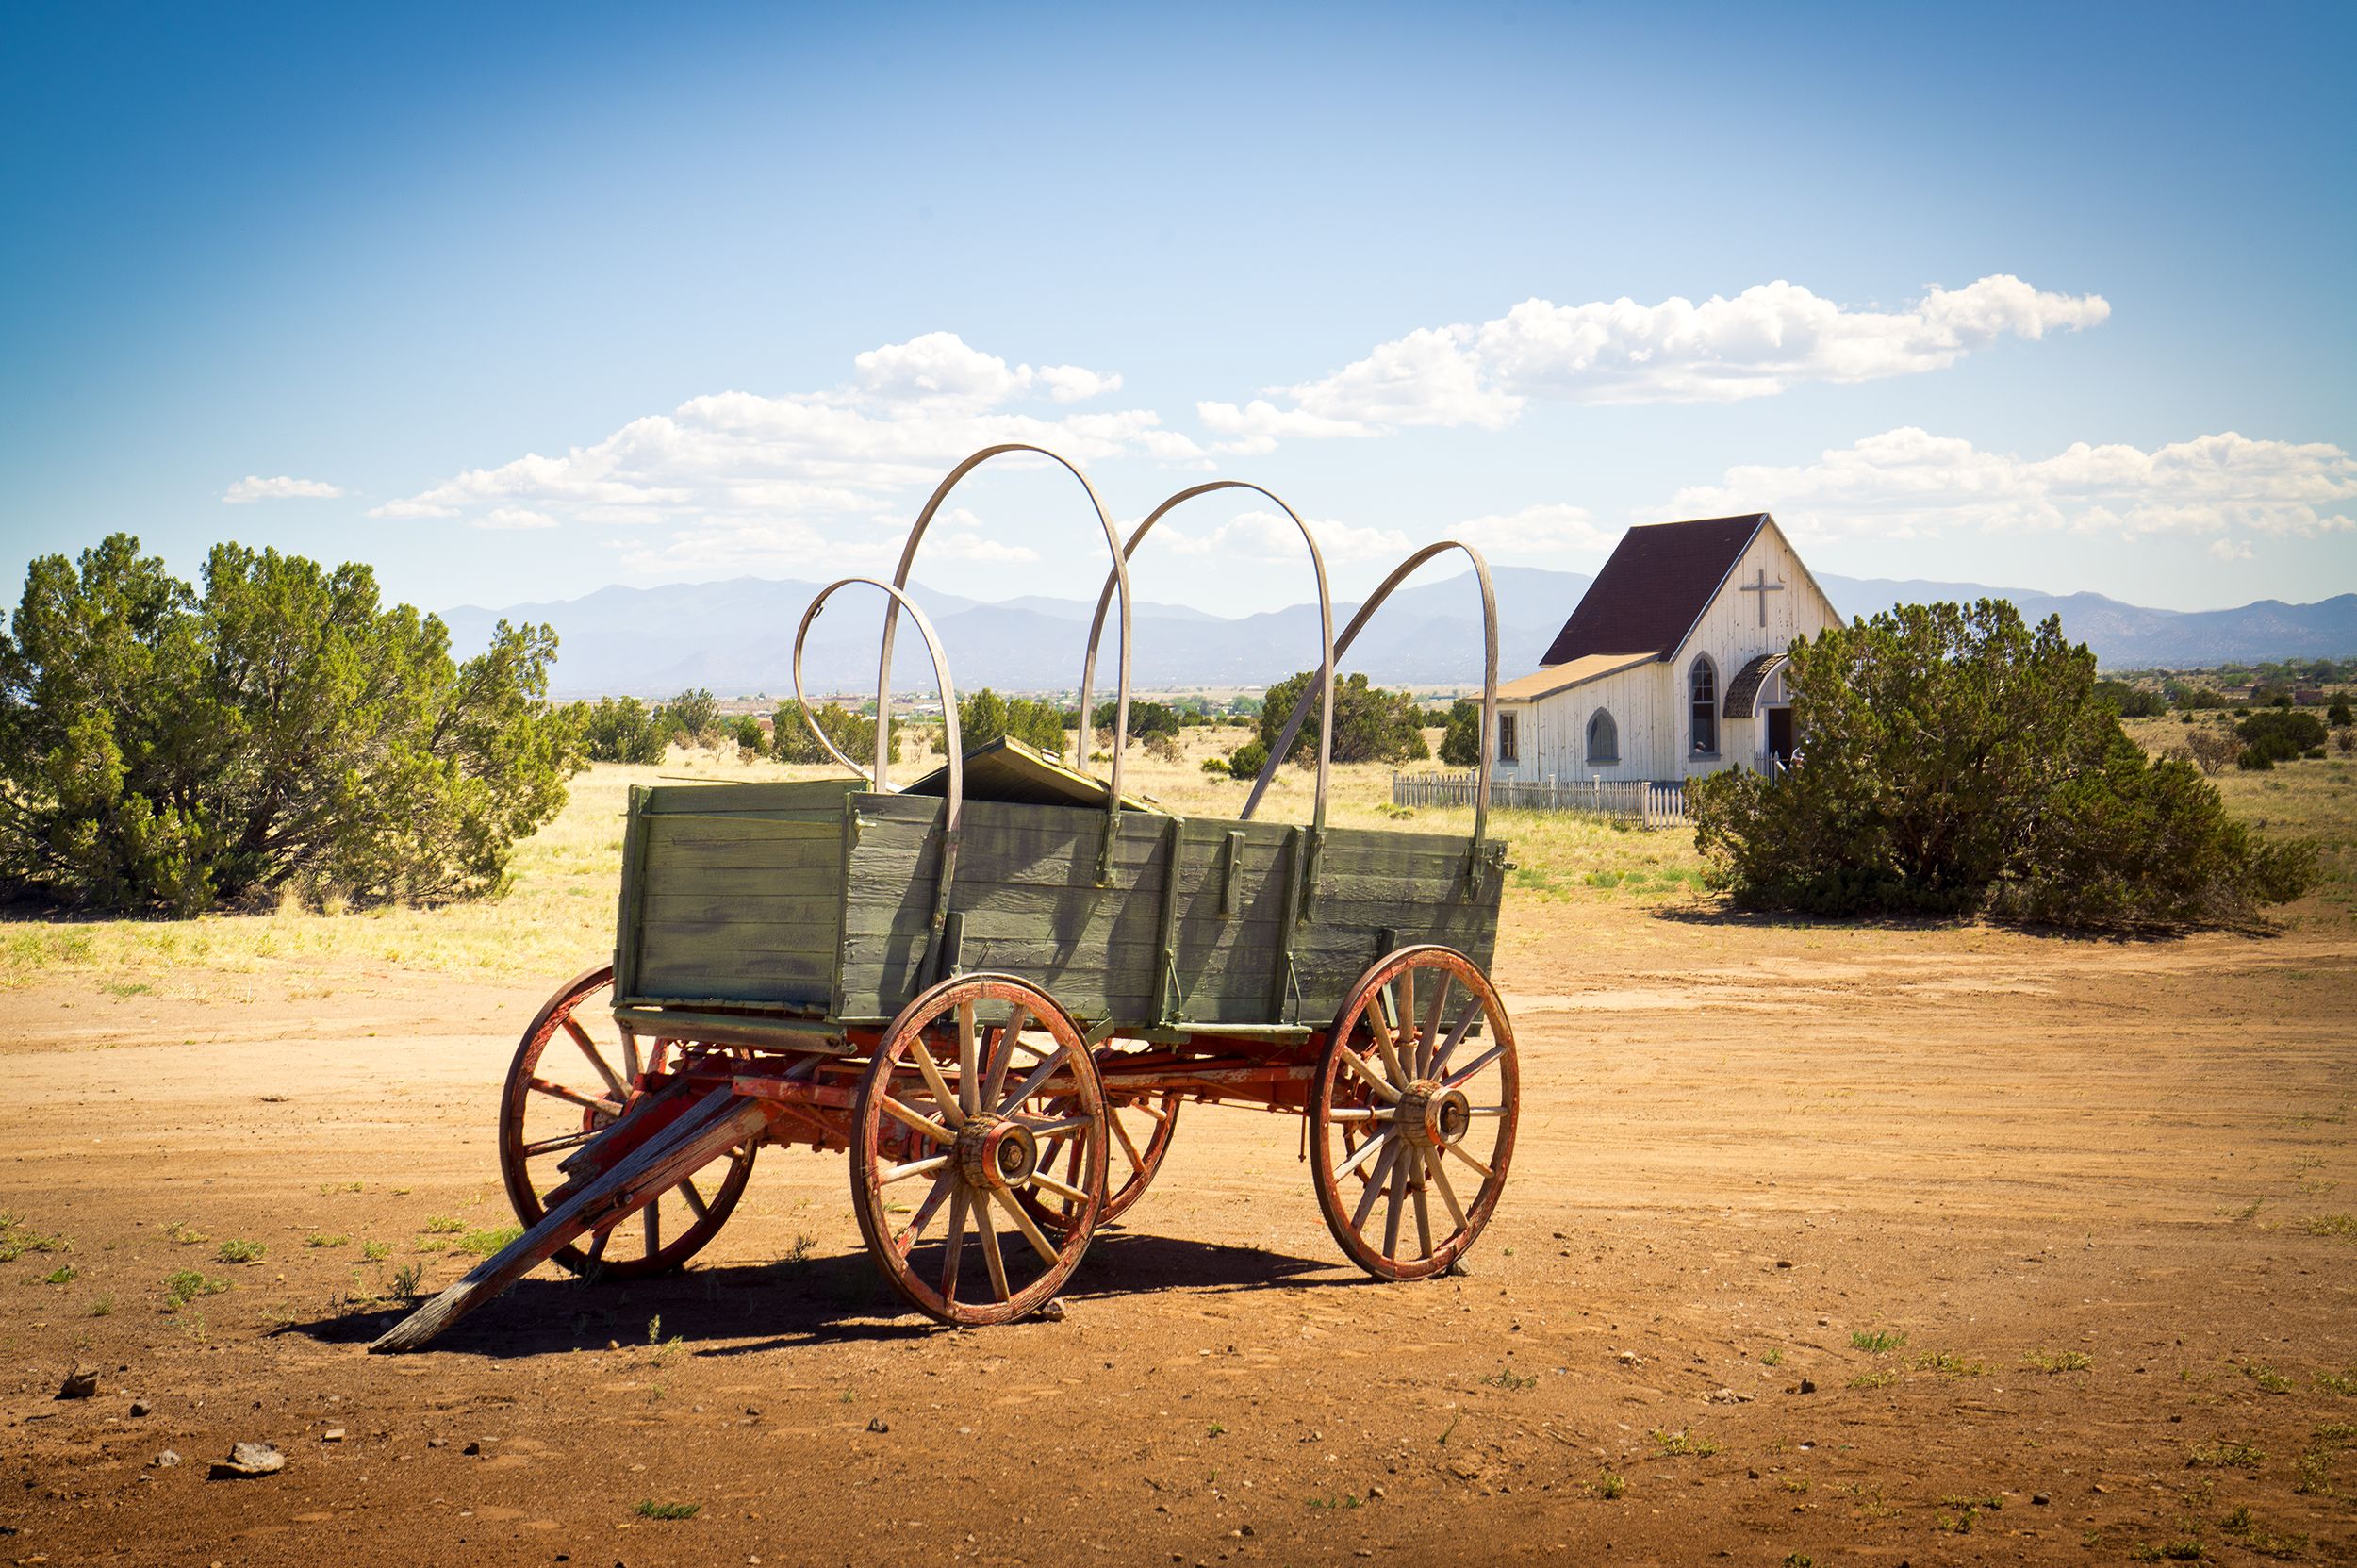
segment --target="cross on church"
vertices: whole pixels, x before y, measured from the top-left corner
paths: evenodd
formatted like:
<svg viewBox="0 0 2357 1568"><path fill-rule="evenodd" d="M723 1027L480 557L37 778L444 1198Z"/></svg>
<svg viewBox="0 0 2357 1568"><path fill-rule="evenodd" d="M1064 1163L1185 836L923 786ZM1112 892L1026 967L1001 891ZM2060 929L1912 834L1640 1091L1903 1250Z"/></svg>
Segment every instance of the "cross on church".
<svg viewBox="0 0 2357 1568"><path fill-rule="evenodd" d="M1757 582L1753 585L1739 585L1739 591L1761 595L1758 601L1759 612L1759 625L1763 627L1767 624L1765 595L1769 592L1783 591L1785 586L1780 582L1774 585L1767 585L1764 568L1760 568L1757 574Z"/></svg>

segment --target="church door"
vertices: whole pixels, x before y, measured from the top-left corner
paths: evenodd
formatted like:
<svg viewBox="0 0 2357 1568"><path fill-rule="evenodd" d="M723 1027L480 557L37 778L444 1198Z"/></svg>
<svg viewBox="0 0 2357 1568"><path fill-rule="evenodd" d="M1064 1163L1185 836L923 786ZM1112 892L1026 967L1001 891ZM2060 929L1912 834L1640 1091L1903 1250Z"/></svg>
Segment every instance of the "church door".
<svg viewBox="0 0 2357 1568"><path fill-rule="evenodd" d="M1766 709L1768 749L1780 764L1788 762L1794 747L1794 734L1791 707L1780 706Z"/></svg>

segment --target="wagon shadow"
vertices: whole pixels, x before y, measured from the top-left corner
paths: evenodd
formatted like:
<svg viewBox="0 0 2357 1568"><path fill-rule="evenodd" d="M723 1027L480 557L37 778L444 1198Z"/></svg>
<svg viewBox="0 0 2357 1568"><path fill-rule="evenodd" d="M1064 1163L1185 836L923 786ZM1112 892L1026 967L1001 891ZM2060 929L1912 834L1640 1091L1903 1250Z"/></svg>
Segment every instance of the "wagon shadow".
<svg viewBox="0 0 2357 1568"><path fill-rule="evenodd" d="M432 1344L437 1352L504 1360L648 1343L654 1333L700 1357L727 1357L798 1345L915 1339L945 1330L909 1310L888 1287L865 1251L761 1264L722 1263L656 1279L587 1285L566 1277L528 1278L458 1322ZM1224 1292L1338 1286L1369 1282L1335 1260L1303 1258L1261 1249L1117 1231L1101 1232L1063 1297L1078 1302L1178 1288ZM342 1347L367 1345L395 1324L406 1311L371 1305L285 1326L274 1331Z"/></svg>

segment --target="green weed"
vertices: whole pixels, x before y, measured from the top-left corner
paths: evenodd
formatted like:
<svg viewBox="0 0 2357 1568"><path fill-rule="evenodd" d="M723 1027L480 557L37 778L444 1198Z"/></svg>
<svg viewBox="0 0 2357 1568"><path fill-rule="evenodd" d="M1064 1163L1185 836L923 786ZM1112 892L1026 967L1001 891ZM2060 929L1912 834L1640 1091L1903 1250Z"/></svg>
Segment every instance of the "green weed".
<svg viewBox="0 0 2357 1568"><path fill-rule="evenodd" d="M312 1232L305 1239L305 1246L313 1248L326 1248L340 1247L349 1244L351 1238L347 1235Z"/></svg>
<svg viewBox="0 0 2357 1568"><path fill-rule="evenodd" d="M2266 1454L2246 1443L2222 1441L2188 1451L2187 1466L2204 1466L2255 1470L2264 1465Z"/></svg>
<svg viewBox="0 0 2357 1568"><path fill-rule="evenodd" d="M1854 1348L1878 1355L1903 1348L1907 1344L1907 1335L1903 1331L1878 1329L1871 1331L1852 1331L1851 1342Z"/></svg>
<svg viewBox="0 0 2357 1568"><path fill-rule="evenodd" d="M1608 1500L1618 1499L1626 1494L1627 1484L1624 1477L1615 1472L1606 1469L1599 1472L1597 1479L1589 1487L1594 1494Z"/></svg>
<svg viewBox="0 0 2357 1568"><path fill-rule="evenodd" d="M182 1269L168 1275L163 1282L165 1290L174 1304L184 1303L198 1296L223 1293L232 1288L226 1280L208 1279L199 1270Z"/></svg>
<svg viewBox="0 0 2357 1568"><path fill-rule="evenodd" d="M230 1264L249 1264L260 1262L266 1254L266 1246L250 1240L233 1239L222 1243L216 1252L217 1261Z"/></svg>
<svg viewBox="0 0 2357 1568"><path fill-rule="evenodd" d="M454 1235L464 1232L467 1228L461 1220L448 1216L434 1216L428 1218L420 1229L422 1234Z"/></svg>
<svg viewBox="0 0 2357 1568"><path fill-rule="evenodd" d="M1720 1445L1714 1441L1695 1436L1687 1428L1673 1431L1655 1429L1651 1434L1663 1456L1708 1457L1720 1453Z"/></svg>
<svg viewBox="0 0 2357 1568"><path fill-rule="evenodd" d="M656 1520L678 1521L692 1519L701 1511L701 1504L693 1503L663 1502L648 1499L637 1504L635 1511L640 1517Z"/></svg>
<svg viewBox="0 0 2357 1568"><path fill-rule="evenodd" d="M2052 1352L2043 1350L2032 1350L2023 1356L2023 1367L2047 1375L2052 1375L2090 1370L2093 1362L2087 1355L2075 1351Z"/></svg>

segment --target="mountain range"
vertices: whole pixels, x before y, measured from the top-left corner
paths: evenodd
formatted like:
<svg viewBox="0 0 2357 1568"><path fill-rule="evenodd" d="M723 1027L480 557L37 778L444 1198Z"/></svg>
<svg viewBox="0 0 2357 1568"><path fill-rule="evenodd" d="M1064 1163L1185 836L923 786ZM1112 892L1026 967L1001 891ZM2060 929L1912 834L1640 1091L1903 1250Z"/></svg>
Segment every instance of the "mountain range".
<svg viewBox="0 0 2357 1568"><path fill-rule="evenodd" d="M718 582L640 587L612 586L574 600L446 612L455 650L481 649L497 620L550 622L558 630L561 653L551 683L558 697L632 694L655 699L701 685L722 695L790 693L792 635L818 584L744 577ZM2058 613L2069 636L2090 645L2105 668L2168 667L2357 655L2357 593L2300 605L2266 600L2233 609L2184 612L2137 607L2093 593L2063 595L1968 584L1824 576L1818 579L1843 616L1868 615L1904 602L2009 598L2031 621ZM993 603L917 585L911 593L936 626L962 690L1066 691L1077 685L1091 602L1033 595ZM1307 604L1229 619L1188 607L1140 602L1132 643L1133 685L1142 690L1264 685L1315 662L1316 609ZM1482 624L1470 574L1400 589L1371 621L1344 665L1380 683L1431 688L1478 682ZM1581 573L1507 565L1492 569L1499 607L1501 680L1530 671L1592 579ZM847 592L830 604L805 649L804 685L813 693L872 690L880 609L873 593ZM908 692L933 687L921 639L905 625L895 652L895 688ZM1110 634L1095 679L1101 692L1113 679ZM1356 604L1335 605L1338 635Z"/></svg>

